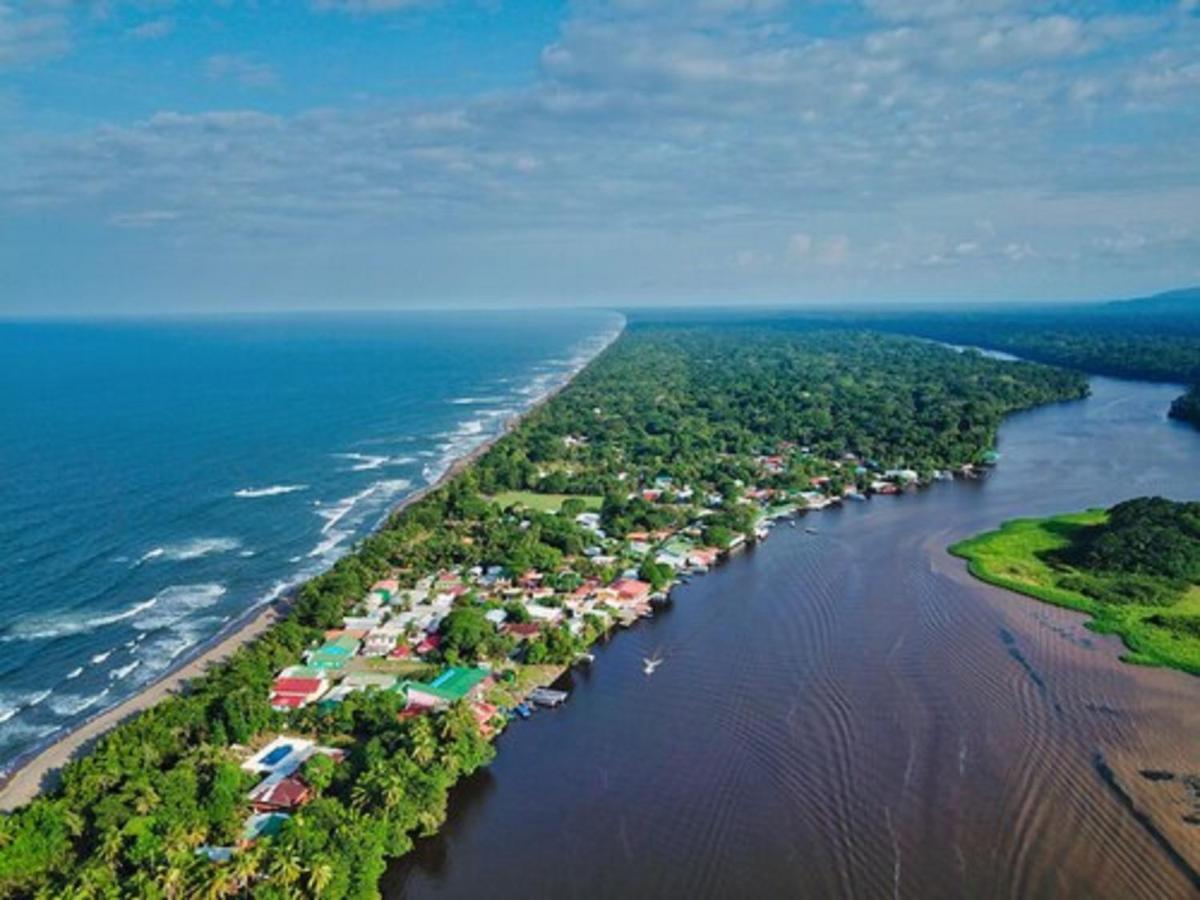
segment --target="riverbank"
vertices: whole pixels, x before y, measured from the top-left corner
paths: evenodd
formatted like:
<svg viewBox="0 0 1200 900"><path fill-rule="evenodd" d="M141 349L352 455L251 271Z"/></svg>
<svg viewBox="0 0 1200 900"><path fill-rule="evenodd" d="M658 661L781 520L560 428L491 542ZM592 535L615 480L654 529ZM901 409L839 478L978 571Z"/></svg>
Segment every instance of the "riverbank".
<svg viewBox="0 0 1200 900"><path fill-rule="evenodd" d="M1005 413L1084 394L1083 380L1063 372L957 354L911 341L864 334L762 332L751 335L650 330L633 333L490 451L472 459L471 471L424 495L299 593L288 619L193 684L188 694L124 725L80 766L61 792L37 801L11 821L12 840L0 855L10 866L9 885L70 889L83 878L124 879L145 870L144 846L120 847L110 859L98 854L114 822L144 815L143 792L184 792L187 802L154 814L149 841L168 854L193 827L223 856L257 836L247 812L273 784L252 786L237 774L223 795L208 790L218 768L238 770L247 763L247 749L282 733L317 740L341 760L331 780L319 771L299 773L283 806L292 823L247 859L251 879L302 855L306 868L329 866L344 886L336 895L370 895L387 859L405 854L413 836L433 834L442 823L451 785L491 762L496 750L484 739L498 727L510 701L487 690L515 667L572 663L602 632L643 616L676 575L709 569L721 550L755 538L762 515L793 503L824 506L880 488L892 493L924 472L945 471L985 457ZM519 502L522 490L563 497L554 513ZM187 876L196 886L230 877L228 868L216 864ZM440 670L430 681L414 681L414 662ZM952 433L930 431L949 414L963 423ZM941 404L895 402L896 396L928 398L940 390ZM83 827L71 836L66 814L82 815ZM587 497L604 496L601 513L587 511ZM46 822L58 823L58 844L45 839ZM503 509L488 497L518 497ZM760 410L782 408L764 423Z"/></svg>
<svg viewBox="0 0 1200 900"><path fill-rule="evenodd" d="M1084 630L1080 614L993 588L969 576L945 546L1011 518L1118 502L1132 489L1200 498L1199 437L1162 419L1170 388L1097 379L1092 400L1037 408L1005 419L998 441L1003 461L984 479L939 484L899 497L844 503L794 529L782 523L764 544L678 589L670 609L596 649L596 664L573 675L565 708L507 730L495 763L454 789L446 826L392 866L381 887L384 897L429 900L486 894L503 900L525 896L793 896L799 885L814 896L987 897L996 894L1156 898L1192 896L1192 884L1098 775L1093 759L1099 750L1139 812L1199 868L1200 849L1185 786L1200 769L1200 681L1171 670L1121 664L1118 643ZM657 654L666 660L653 677L643 675L642 658ZM1172 780L1149 781L1142 771L1176 773ZM571 859L571 866L546 865L546 859Z"/></svg>
<svg viewBox="0 0 1200 900"><path fill-rule="evenodd" d="M49 743L24 757L16 759L0 779L0 811L11 811L25 805L45 789L53 787L58 773L68 762L85 752L102 736L125 721L186 689L188 682L202 675L213 665L227 659L241 648L251 643L286 616L298 592L303 586L303 582L293 586L266 605L252 609L180 660L179 664L123 701L54 736ZM526 417L534 413L565 389L578 374L612 345L624 331L623 326L612 333L589 355L580 358L564 380L551 388L518 413L508 417L496 433L452 462L433 482L412 492L390 508L375 530L384 527L386 522L452 481L489 451L495 443L514 431Z"/></svg>
<svg viewBox="0 0 1200 900"><path fill-rule="evenodd" d="M1066 564L1064 554L1086 537L1087 532L1104 526L1110 517L1103 509L1036 519L1018 519L1003 523L1000 528L950 545L949 553L967 561L969 574L985 583L1091 616L1087 627L1098 633L1118 635L1128 650L1121 658L1130 663L1173 668L1200 676L1200 586L1192 586L1175 597L1137 602L1138 592L1148 593L1157 586L1144 574L1132 583L1124 583L1120 573L1091 571Z"/></svg>

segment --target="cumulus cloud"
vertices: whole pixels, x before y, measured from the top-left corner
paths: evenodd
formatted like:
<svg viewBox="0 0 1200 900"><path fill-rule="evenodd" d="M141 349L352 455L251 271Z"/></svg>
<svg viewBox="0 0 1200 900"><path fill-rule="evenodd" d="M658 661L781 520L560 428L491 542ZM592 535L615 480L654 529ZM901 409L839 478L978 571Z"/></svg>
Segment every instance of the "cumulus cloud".
<svg viewBox="0 0 1200 900"><path fill-rule="evenodd" d="M1170 10L1151 18L1108 12L1047 13L1043 4L1018 0L867 0L862 26L835 35L809 33L787 4L749 0L578 0L559 34L541 51L536 78L523 86L436 101L406 99L280 115L245 110L157 114L141 121L25 140L17 167L0 175L0 208L62 210L147 235L168 234L192 247L287 246L337 235L344 253L382 243L441 249L465 241L520 241L508 258L548 257L593 253L603 274L639 271L676 286L682 271L700 288L727 289L720 275L760 278L764 290L790 290L799 271L838 281L935 270L988 272L1082 265L1079 261L1116 252L1097 224L1133 207L1141 218L1127 230L1149 236L1170 225L1200 232L1200 120L1191 98L1200 83L1197 23ZM277 84L276 72L258 59L227 55L205 61L205 76L253 88ZM322 1L322 8L366 15L412 4ZM1123 251L1122 264L1181 245L1163 237ZM1153 139L1158 125L1173 130L1170 143Z"/></svg>

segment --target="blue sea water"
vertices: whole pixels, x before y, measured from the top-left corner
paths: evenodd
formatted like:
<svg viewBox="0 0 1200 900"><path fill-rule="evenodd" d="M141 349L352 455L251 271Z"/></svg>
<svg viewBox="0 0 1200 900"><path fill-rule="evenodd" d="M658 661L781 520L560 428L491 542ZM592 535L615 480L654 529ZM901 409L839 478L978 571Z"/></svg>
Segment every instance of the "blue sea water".
<svg viewBox="0 0 1200 900"><path fill-rule="evenodd" d="M249 611L333 563L407 495L441 476L453 460L499 432L507 421L567 378L621 329L622 318L613 312L423 313L120 322L0 324L0 768L10 765L62 730L113 705L197 652L201 645Z"/></svg>

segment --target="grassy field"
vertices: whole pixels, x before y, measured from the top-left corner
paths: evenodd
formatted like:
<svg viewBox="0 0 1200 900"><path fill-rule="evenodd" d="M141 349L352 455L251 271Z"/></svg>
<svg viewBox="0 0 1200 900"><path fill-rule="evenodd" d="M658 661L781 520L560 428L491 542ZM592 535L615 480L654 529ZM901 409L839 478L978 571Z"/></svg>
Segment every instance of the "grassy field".
<svg viewBox="0 0 1200 900"><path fill-rule="evenodd" d="M558 512L564 501L574 498L582 501L588 510L599 511L603 503L603 497L588 495L547 494L524 491L509 491L496 494L488 498L502 507L506 508L514 504L521 504L529 509L547 512Z"/></svg>
<svg viewBox="0 0 1200 900"><path fill-rule="evenodd" d="M1087 627L1099 633L1120 635L1129 651L1122 658L1137 664L1168 666L1200 676L1200 586L1193 586L1183 598L1169 606L1149 606L1132 603L1105 603L1062 586L1062 582L1079 571L1054 560L1055 552L1069 545L1073 535L1090 526L1104 523L1107 515L1102 509L1041 519L1024 519L1007 522L999 529L960 542L949 548L951 553L967 560L970 573L982 581L1093 616ZM1104 577L1094 571L1092 577Z"/></svg>

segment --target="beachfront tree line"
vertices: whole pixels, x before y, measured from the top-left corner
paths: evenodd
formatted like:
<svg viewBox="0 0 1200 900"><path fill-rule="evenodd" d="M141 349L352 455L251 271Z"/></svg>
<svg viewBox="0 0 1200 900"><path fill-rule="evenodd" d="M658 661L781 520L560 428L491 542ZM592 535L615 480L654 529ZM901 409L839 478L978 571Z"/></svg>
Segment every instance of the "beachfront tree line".
<svg viewBox="0 0 1200 900"><path fill-rule="evenodd" d="M839 474L830 462L849 452L885 464L904 464L924 470L978 459L991 446L1002 415L1015 409L1083 394L1085 386L1078 376L1030 364L1007 365L901 338L862 334L696 328L679 331L635 329L467 471L404 510L327 572L303 586L283 620L175 695L110 732L63 772L61 786L0 821L0 894L37 897L374 896L387 860L410 850L414 836L433 833L445 818L448 790L456 780L487 764L495 751L461 705L429 716L401 720L402 697L385 691L356 694L329 710L272 711L268 700L272 678L344 618L379 578L396 575L407 584L444 568L499 565L516 574L532 567L548 573L564 591L584 577L613 578L620 566L592 562L582 554L591 536L576 523L580 501L568 501L560 513L505 508L487 498L502 487L600 495L604 523L615 536L688 522L707 493L735 500L743 485L764 480L757 458L786 442L809 450L784 472L765 479L778 486L807 486L810 477ZM348 754L338 766L314 760L303 774L318 796L272 837L259 840L224 863L212 863L198 849L236 844L249 809L246 797L252 778L239 767L242 746L284 729L307 733ZM468 594L444 624L445 659L471 661L512 652L512 642L481 626L482 611ZM566 662L597 635L601 624L589 621L581 638L563 628L546 633L525 647L526 662ZM705 537L720 545L752 525L750 508L727 502L705 520ZM693 502L652 501L629 494L661 477L697 490ZM654 584L665 576L651 564L640 573Z"/></svg>

